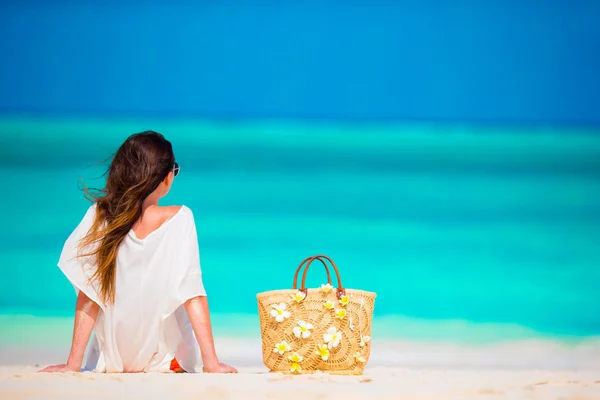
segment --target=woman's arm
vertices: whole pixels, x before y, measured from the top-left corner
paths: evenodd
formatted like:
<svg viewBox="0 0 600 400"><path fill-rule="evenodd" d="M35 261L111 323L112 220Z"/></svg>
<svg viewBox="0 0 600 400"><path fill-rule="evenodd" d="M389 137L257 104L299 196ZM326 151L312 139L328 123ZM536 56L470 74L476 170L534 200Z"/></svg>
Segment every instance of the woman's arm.
<svg viewBox="0 0 600 400"><path fill-rule="evenodd" d="M204 296L197 296L185 302L185 308L187 312L194 332L200 348L203 362L203 371L214 373L237 373L236 369L226 364L220 363L216 354L213 337L207 298Z"/></svg>
<svg viewBox="0 0 600 400"><path fill-rule="evenodd" d="M77 298L73 335L71 350L68 359L67 364L49 366L39 372L68 372L72 371L79 372L82 364L86 348L98 314L99 308L98 304L89 299L81 290Z"/></svg>

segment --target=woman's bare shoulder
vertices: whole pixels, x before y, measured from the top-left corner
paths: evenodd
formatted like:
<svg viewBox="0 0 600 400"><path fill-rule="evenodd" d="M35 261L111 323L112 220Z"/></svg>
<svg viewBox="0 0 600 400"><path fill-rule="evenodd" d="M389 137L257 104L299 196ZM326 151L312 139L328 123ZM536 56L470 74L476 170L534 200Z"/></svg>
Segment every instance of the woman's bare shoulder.
<svg viewBox="0 0 600 400"><path fill-rule="evenodd" d="M144 212L143 219L153 225L159 225L172 218L180 212L185 206L149 206Z"/></svg>
<svg viewBox="0 0 600 400"><path fill-rule="evenodd" d="M158 213L163 217L168 219L174 216L180 212L184 207L185 206L159 206L155 207L158 208L157 213Z"/></svg>

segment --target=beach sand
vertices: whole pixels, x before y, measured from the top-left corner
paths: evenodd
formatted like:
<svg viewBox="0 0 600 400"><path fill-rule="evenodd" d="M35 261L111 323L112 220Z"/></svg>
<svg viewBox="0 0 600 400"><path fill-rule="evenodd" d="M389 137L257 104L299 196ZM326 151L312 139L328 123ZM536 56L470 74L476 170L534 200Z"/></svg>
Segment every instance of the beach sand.
<svg viewBox="0 0 600 400"><path fill-rule="evenodd" d="M369 368L363 376L333 376L322 374L295 376L268 373L262 368L241 368L238 375L192 374L99 374L88 372L76 374L35 374L36 368L28 366L0 366L0 398L5 399L95 399L131 398L156 399L160 398L181 399L312 399L474 399L478 398L535 399L556 399L567 400L600 399L600 374L596 371L551 371L490 369L486 370L414 369L377 367Z"/></svg>
<svg viewBox="0 0 600 400"><path fill-rule="evenodd" d="M334 376L321 373L297 376L269 373L260 361L260 341L234 338L217 338L217 344L222 360L238 367L240 373L236 375L192 374L100 374L89 372L66 374L42 374L35 371L52 362L57 363L64 362L65 348L61 346L49 348L13 345L0 347L0 399L98 399L133 398L156 399L160 398L193 399L345 399L540 399L580 400L600 399L600 347L595 341L568 345L547 341L529 341L481 346L472 346L394 341L374 343L370 361L363 376Z"/></svg>

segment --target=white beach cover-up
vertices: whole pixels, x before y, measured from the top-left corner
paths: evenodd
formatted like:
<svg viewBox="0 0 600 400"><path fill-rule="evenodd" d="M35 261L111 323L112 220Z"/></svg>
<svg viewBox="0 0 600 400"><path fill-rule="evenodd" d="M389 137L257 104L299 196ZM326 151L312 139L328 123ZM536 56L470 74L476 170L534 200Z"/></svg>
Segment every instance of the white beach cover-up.
<svg viewBox="0 0 600 400"><path fill-rule="evenodd" d="M95 334L88 347L85 369L100 372L168 372L174 357L187 372L197 372L199 368L199 349L183 303L193 297L206 295L202 280L196 228L192 211L185 206L144 239L138 239L132 229L127 235L118 250L116 270L116 293L114 304L105 304L100 297L99 285L89 280L96 268L92 257L77 257L79 240L85 236L92 225L95 214L95 204L88 209L82 220L66 241L58 263L60 268L73 285L77 293L81 290L101 307L93 330Z"/></svg>

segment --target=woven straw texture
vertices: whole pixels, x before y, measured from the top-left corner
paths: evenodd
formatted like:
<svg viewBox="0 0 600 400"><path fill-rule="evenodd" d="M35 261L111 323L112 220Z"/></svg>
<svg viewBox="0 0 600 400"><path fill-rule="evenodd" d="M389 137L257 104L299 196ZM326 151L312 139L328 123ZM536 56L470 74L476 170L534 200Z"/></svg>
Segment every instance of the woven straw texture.
<svg viewBox="0 0 600 400"><path fill-rule="evenodd" d="M303 279L302 289L278 290L257 294L262 340L263 363L273 372L292 373L312 373L319 371L335 374L352 375L361 375L369 358L371 345L370 340L372 319L376 294L372 292L352 289L343 289L345 296L337 293L335 286L328 291L329 287L303 290L306 272ZM335 263L334 268L339 278Z"/></svg>

